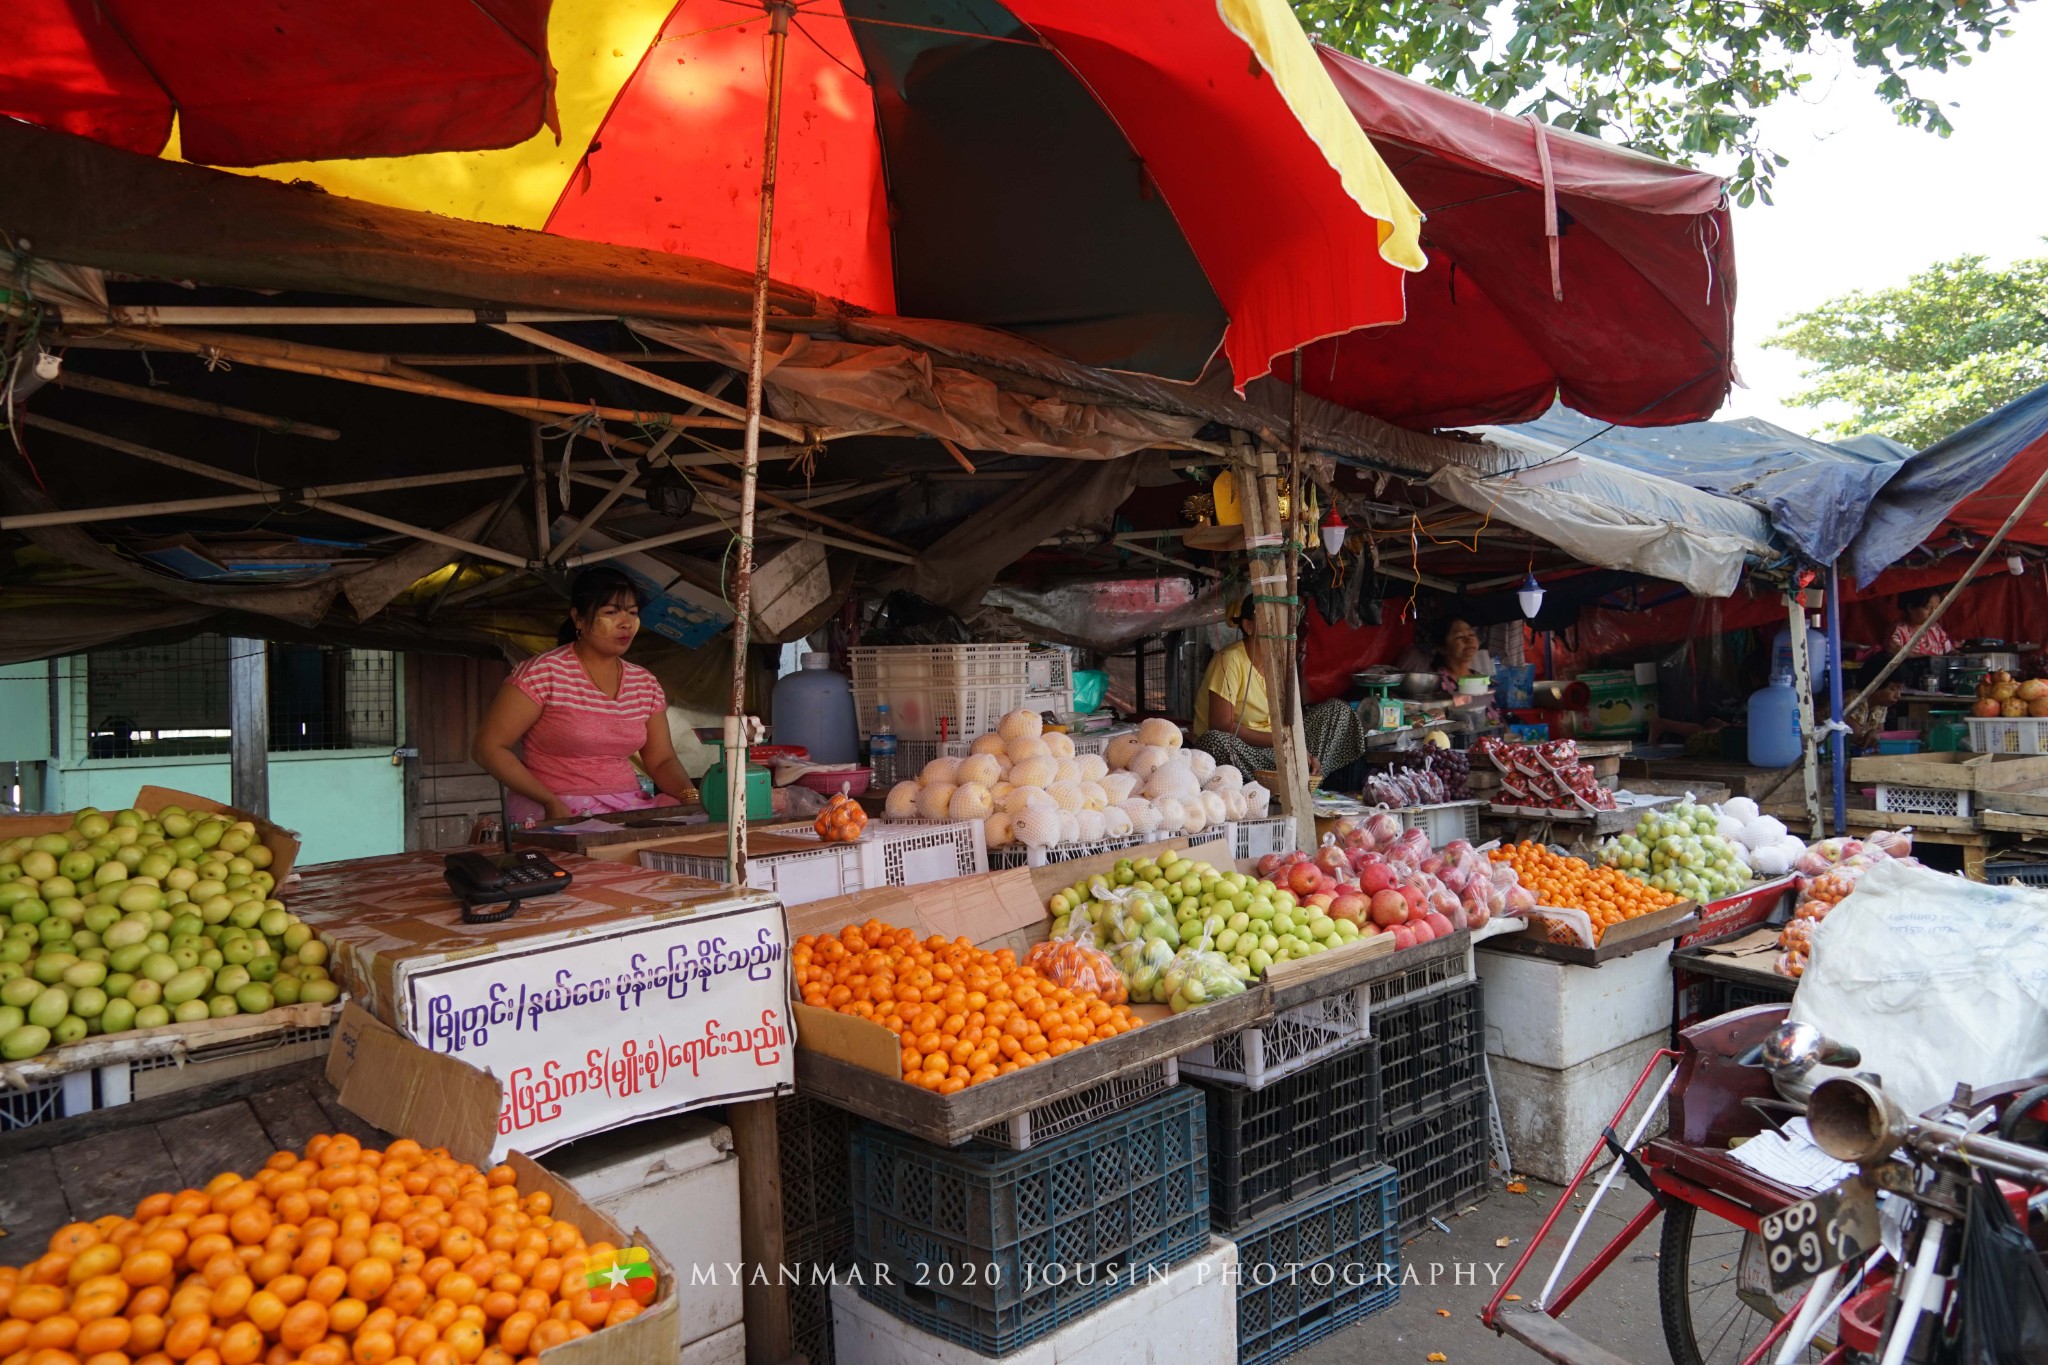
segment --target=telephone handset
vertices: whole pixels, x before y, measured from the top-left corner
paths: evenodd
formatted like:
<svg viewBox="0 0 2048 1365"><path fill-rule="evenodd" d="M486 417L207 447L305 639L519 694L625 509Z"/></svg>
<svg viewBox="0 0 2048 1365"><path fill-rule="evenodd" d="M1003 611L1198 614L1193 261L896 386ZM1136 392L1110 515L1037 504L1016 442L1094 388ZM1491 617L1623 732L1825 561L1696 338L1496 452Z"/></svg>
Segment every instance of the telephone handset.
<svg viewBox="0 0 2048 1365"><path fill-rule="evenodd" d="M528 848L501 854L485 854L469 850L450 854L444 857L444 876L451 890L463 903L463 920L472 924L502 921L516 912L518 901L529 896L558 894L569 887L572 877L538 850ZM507 902L502 912L478 913L476 906Z"/></svg>

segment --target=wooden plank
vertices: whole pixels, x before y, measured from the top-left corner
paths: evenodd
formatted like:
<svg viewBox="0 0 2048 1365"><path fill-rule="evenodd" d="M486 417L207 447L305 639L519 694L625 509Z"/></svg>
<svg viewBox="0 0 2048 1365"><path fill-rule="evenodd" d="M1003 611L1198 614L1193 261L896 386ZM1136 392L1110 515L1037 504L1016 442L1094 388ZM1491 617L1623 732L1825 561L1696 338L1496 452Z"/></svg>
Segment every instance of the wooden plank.
<svg viewBox="0 0 2048 1365"><path fill-rule="evenodd" d="M785 1265L784 1222L776 1100L743 1101L726 1107L739 1169L740 1203L740 1245L742 1261L761 1268ZM747 1329L747 1358L750 1365L779 1365L790 1357L794 1345L787 1285L778 1274L749 1275L743 1289L743 1311Z"/></svg>
<svg viewBox="0 0 2048 1365"><path fill-rule="evenodd" d="M252 1176L274 1151L274 1145L245 1098L156 1124L156 1131L185 1185L200 1189L223 1171Z"/></svg>
<svg viewBox="0 0 2048 1365"><path fill-rule="evenodd" d="M50 1155L66 1201L74 1218L85 1221L110 1213L129 1214L141 1199L154 1192L179 1190L186 1185L154 1127L146 1125L108 1133L54 1150Z"/></svg>
<svg viewBox="0 0 2048 1365"><path fill-rule="evenodd" d="M1987 810L1995 810L2010 814L2040 817L2048 817L2048 795L2005 791L1983 793L1980 804Z"/></svg>
<svg viewBox="0 0 2048 1365"><path fill-rule="evenodd" d="M332 1120L308 1090L292 1087L279 1087L250 1095L248 1103L257 1120L263 1127L273 1146L279 1149L302 1150L311 1138L330 1131Z"/></svg>
<svg viewBox="0 0 2048 1365"><path fill-rule="evenodd" d="M58 1178L54 1160L48 1152L34 1152L0 1163L0 1231L6 1234L0 1242L0 1260L12 1264L25 1264L43 1252L52 1233L73 1219Z"/></svg>
<svg viewBox="0 0 2048 1365"><path fill-rule="evenodd" d="M1587 1340L1548 1314L1532 1309L1508 1309L1495 1318L1494 1325L1544 1359L1563 1365L1633 1365L1629 1361Z"/></svg>
<svg viewBox="0 0 2048 1365"><path fill-rule="evenodd" d="M1979 818L1983 829L2032 837L2048 837L2048 816L2022 814L1996 810L1985 810Z"/></svg>
<svg viewBox="0 0 2048 1365"><path fill-rule="evenodd" d="M1601 942L1593 948L1554 943L1543 937L1539 927L1489 940L1490 945L1501 950L1584 966L1594 966L1617 957L1629 955L1686 934L1699 925L1697 904L1683 902L1614 926L1601 936Z"/></svg>
<svg viewBox="0 0 2048 1365"><path fill-rule="evenodd" d="M19 1153L65 1147L102 1135L206 1110L228 1101L278 1087L325 1088L325 1061L315 1060L291 1064L226 1080L201 1089L187 1090L56 1121L0 1133L0 1163Z"/></svg>

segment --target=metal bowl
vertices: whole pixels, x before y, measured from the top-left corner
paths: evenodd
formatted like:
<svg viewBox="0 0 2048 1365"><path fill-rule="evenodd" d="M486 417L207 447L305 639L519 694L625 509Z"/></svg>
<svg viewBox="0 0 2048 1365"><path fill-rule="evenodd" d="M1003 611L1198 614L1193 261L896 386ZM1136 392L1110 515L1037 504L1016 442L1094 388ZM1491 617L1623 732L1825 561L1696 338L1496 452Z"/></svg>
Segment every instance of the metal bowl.
<svg viewBox="0 0 2048 1365"><path fill-rule="evenodd" d="M1403 698L1415 700L1435 700L1443 695L1440 680L1434 672L1409 672L1401 675L1399 693Z"/></svg>

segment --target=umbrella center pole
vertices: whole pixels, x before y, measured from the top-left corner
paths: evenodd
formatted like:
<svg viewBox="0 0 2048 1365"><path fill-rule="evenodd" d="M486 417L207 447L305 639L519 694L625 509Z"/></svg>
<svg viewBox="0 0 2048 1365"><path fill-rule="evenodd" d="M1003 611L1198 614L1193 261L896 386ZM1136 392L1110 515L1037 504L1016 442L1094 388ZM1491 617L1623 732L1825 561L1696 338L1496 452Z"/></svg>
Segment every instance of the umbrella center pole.
<svg viewBox="0 0 2048 1365"><path fill-rule="evenodd" d="M794 5L788 0L772 0L765 6L771 22L768 97L751 319L738 530L735 547L732 703L727 726L726 762L729 876L736 885L747 882L746 755L744 744L733 747L734 733L745 727L753 544L764 389L765 337L787 38Z"/></svg>

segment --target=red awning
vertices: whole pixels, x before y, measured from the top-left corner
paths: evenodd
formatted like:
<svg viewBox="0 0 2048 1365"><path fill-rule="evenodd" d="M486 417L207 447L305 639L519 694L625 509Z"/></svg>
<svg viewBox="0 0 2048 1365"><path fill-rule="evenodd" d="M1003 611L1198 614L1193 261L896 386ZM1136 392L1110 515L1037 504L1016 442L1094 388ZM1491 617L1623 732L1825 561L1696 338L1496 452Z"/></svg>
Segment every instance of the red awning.
<svg viewBox="0 0 2048 1365"><path fill-rule="evenodd" d="M185 159L225 166L505 147L532 137L549 116L552 73L545 53L549 0L352 0L346 5L280 0L238 0L232 4L167 4L159 0L9 0L0 60L0 114L152 155L164 149L176 114Z"/></svg>
<svg viewBox="0 0 2048 1365"><path fill-rule="evenodd" d="M1359 331L1311 347L1304 354L1304 387L1332 401L1412 428L1511 423L1539 417L1556 400L1599 420L1639 427L1705 420L1719 408L1730 386L1735 279L1728 207L1719 178L1496 111L1322 48L1323 64L1394 174L1423 211L1428 269L1406 282L1407 320L1400 327ZM1556 205L1556 277L1546 227L1548 201ZM1288 378L1292 362L1283 357L1272 373Z"/></svg>

